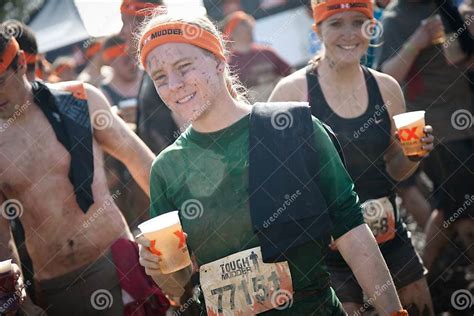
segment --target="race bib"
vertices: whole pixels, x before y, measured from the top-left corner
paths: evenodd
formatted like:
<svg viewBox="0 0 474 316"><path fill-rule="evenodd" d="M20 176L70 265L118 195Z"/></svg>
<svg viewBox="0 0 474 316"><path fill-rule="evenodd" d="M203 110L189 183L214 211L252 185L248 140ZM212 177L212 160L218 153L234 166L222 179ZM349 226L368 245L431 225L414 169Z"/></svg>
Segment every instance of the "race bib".
<svg viewBox="0 0 474 316"><path fill-rule="evenodd" d="M262 261L261 247L256 247L229 256L204 265L200 267L200 281L206 304L207 315L255 315L273 309L284 309L292 304L293 291L291 275L287 261L269 264Z"/></svg>
<svg viewBox="0 0 474 316"><path fill-rule="evenodd" d="M378 244L380 244L390 240L394 238L396 233L395 224L395 216L393 206L389 199L387 197L383 197L383 198L367 200L362 204L364 219L370 228Z"/></svg>

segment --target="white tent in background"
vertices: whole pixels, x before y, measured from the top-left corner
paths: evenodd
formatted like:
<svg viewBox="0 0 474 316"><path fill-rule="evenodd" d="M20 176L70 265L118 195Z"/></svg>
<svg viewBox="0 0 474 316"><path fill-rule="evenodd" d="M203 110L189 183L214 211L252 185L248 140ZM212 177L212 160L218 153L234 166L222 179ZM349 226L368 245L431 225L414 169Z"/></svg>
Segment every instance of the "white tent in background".
<svg viewBox="0 0 474 316"><path fill-rule="evenodd" d="M44 5L41 10L29 24L29 25L34 31L38 41L39 51L43 53L63 47L88 38L89 35L84 26L74 3L72 0L46 0Z"/></svg>
<svg viewBox="0 0 474 316"><path fill-rule="evenodd" d="M107 36L118 33L122 25L120 14L120 5L123 0L45 0L45 4L41 10L29 24L36 34L40 52L43 53L63 47L92 37ZM205 9L202 0L165 0L165 4L169 7L169 12L175 12L197 14L205 14Z"/></svg>

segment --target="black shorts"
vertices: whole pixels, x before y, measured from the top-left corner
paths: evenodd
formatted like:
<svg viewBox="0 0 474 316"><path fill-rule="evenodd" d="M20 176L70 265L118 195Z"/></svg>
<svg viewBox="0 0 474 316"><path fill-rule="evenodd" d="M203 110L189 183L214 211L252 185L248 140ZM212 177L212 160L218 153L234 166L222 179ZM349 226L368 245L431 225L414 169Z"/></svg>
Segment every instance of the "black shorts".
<svg viewBox="0 0 474 316"><path fill-rule="evenodd" d="M407 231L403 229L405 236L386 249L382 246L380 249L389 269L395 285L398 290L418 280L422 279L427 272L422 263L421 259L413 247ZM347 264L333 266L328 264L328 268L331 275L331 285L335 291L337 296L341 302L345 303L349 302L363 304L363 290L359 285L354 275ZM365 273L370 274L370 271L365 271Z"/></svg>
<svg viewBox="0 0 474 316"><path fill-rule="evenodd" d="M434 149L430 154L423 162L423 169L430 179L433 181L434 189L433 193L436 201L435 207L443 210L445 219L446 220L454 216L457 218L474 218L474 139L455 141L437 144Z"/></svg>

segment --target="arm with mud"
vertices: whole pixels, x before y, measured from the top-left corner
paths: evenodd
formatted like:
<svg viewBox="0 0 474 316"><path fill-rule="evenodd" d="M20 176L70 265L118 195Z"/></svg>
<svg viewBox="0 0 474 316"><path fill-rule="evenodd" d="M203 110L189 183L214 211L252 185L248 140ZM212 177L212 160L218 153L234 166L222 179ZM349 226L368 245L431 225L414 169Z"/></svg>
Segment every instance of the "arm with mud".
<svg viewBox="0 0 474 316"><path fill-rule="evenodd" d="M95 113L101 113L104 122L100 127L97 122L93 122L95 138L104 150L115 158L121 161L128 169L135 180L146 194L149 196L149 183L151 166L154 159L154 154L136 134L128 127L124 121L111 111L110 105L104 95L96 88L90 85L85 84L89 102L89 108L91 120L96 117Z"/></svg>

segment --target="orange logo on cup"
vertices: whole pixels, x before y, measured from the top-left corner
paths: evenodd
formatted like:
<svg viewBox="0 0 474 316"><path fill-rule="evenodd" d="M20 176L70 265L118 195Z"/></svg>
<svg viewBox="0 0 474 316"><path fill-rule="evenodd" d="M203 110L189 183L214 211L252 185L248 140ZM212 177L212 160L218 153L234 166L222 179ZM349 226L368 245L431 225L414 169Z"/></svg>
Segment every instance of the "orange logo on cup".
<svg viewBox="0 0 474 316"><path fill-rule="evenodd" d="M185 245L185 236L183 230L178 230L173 233L179 238L179 243L178 248L183 248Z"/></svg>
<svg viewBox="0 0 474 316"><path fill-rule="evenodd" d="M156 250L155 244L156 246L156 241L154 240L153 239L150 243L150 251L155 254L159 256L163 255L162 254L157 248Z"/></svg>
<svg viewBox="0 0 474 316"><path fill-rule="evenodd" d="M398 134L401 141L409 141L412 139L419 139L419 138L416 134L417 127L412 127L414 128L408 128L400 129ZM406 134L406 136L403 135Z"/></svg>

